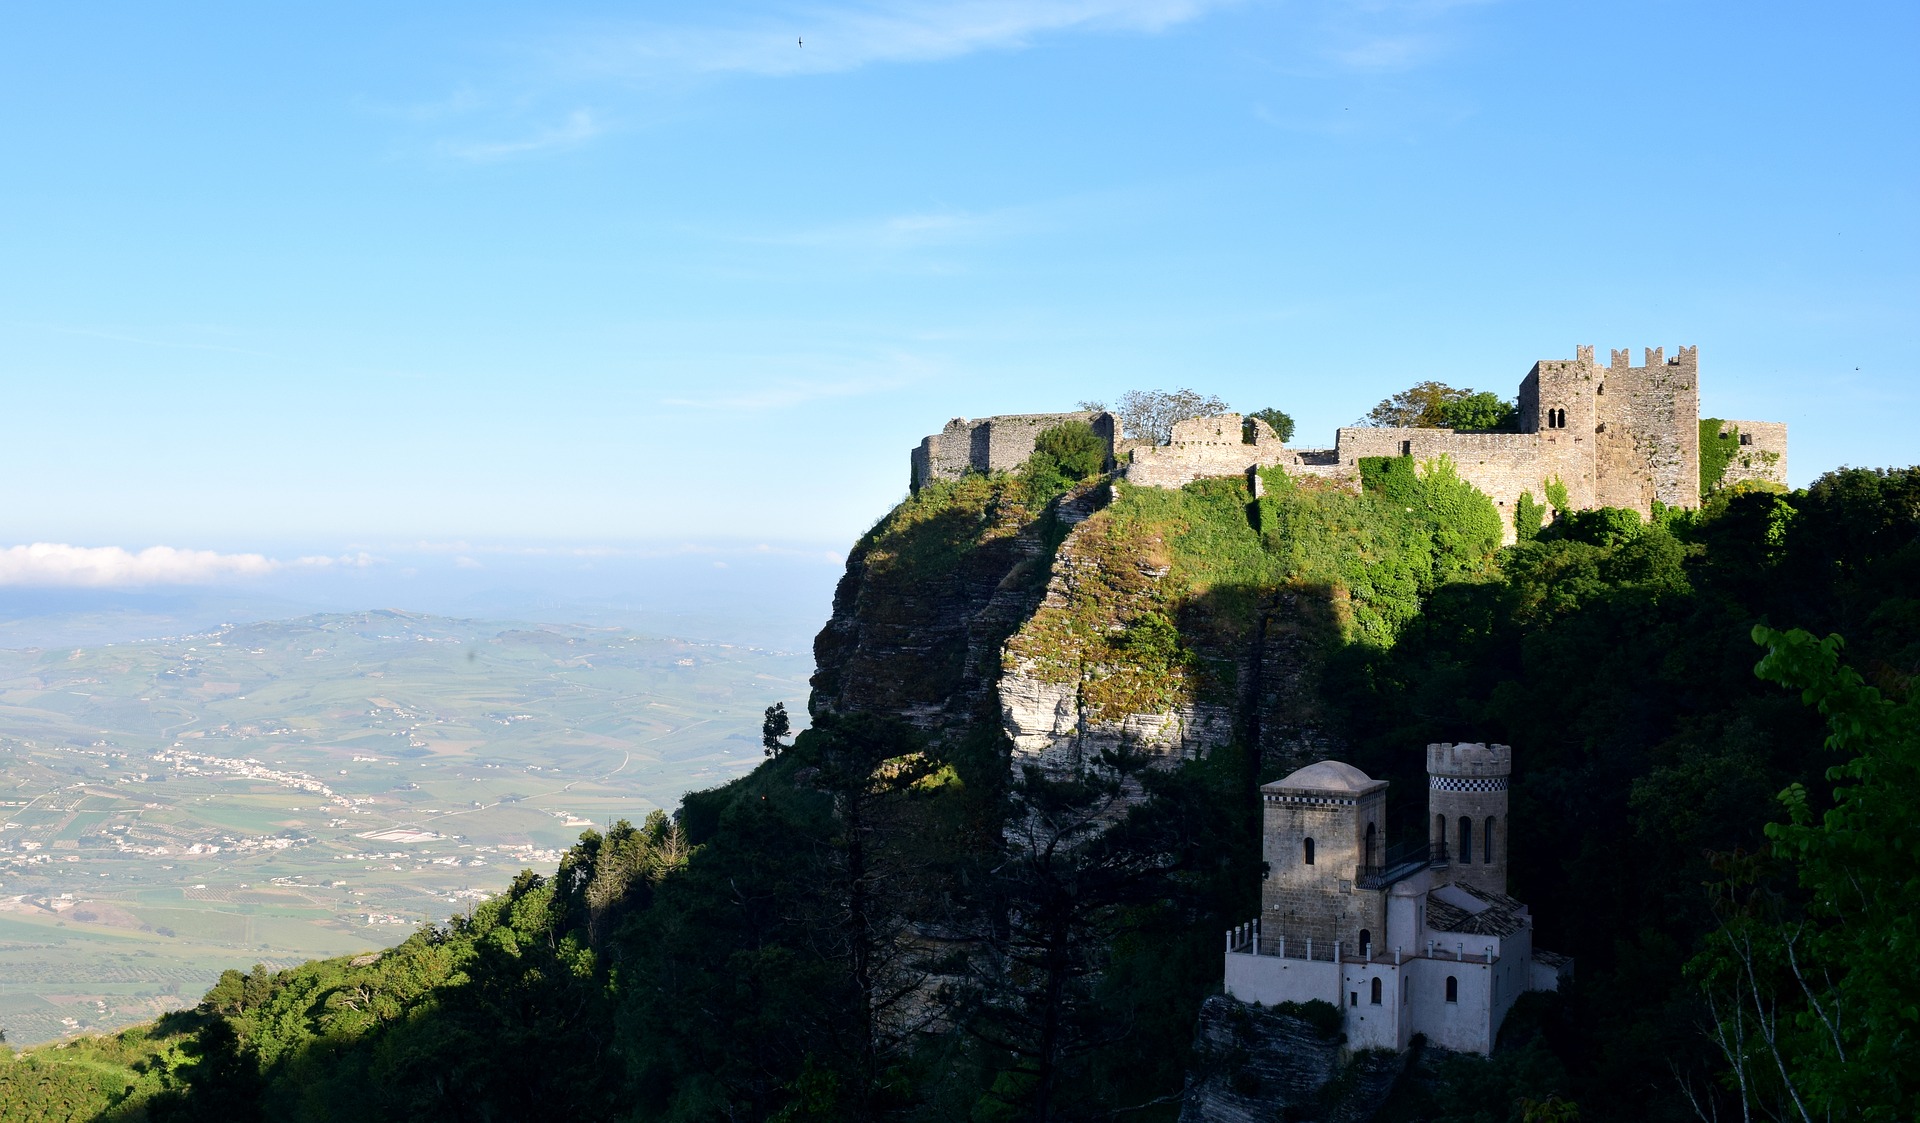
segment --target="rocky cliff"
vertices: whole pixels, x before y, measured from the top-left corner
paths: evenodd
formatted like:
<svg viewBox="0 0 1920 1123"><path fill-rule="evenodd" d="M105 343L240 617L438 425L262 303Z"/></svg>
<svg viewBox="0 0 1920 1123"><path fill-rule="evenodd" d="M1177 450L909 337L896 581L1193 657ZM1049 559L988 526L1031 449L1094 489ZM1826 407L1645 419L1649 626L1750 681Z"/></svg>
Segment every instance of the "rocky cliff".
<svg viewBox="0 0 1920 1123"><path fill-rule="evenodd" d="M1045 504L1034 503L1017 477L974 475L932 483L902 503L858 543L837 591L832 618L816 641L813 712L873 711L906 719L938 738L1001 735L1012 765L1036 764L1051 774L1068 774L1113 749L1137 750L1163 766L1207 754L1239 737L1276 769L1332 749L1315 701L1314 679L1327 647L1343 633L1347 588L1318 580L1262 539L1262 506L1243 477L1196 481L1177 491L1098 481Z"/></svg>

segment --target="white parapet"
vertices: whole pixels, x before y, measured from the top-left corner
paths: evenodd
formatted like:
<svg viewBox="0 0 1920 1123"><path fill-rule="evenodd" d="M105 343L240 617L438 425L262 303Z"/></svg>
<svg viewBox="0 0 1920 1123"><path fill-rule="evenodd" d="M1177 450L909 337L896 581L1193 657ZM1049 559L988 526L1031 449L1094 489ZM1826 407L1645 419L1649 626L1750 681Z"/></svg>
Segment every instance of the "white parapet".
<svg viewBox="0 0 1920 1123"><path fill-rule="evenodd" d="M1225 991L1239 1001L1272 1006L1285 1002L1305 1002L1315 999L1337 1004L1341 991L1340 965L1332 961L1312 960L1274 955L1254 955L1247 952L1233 952L1225 955Z"/></svg>

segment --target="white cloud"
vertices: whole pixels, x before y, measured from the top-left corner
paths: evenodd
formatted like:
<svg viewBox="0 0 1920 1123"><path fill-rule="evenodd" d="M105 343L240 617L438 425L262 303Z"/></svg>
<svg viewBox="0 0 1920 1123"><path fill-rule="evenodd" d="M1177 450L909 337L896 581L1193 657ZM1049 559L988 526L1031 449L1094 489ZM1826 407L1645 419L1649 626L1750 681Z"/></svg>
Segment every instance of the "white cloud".
<svg viewBox="0 0 1920 1123"><path fill-rule="evenodd" d="M261 554L231 554L157 546L134 553L119 547L83 547L63 544L37 543L0 549L0 585L108 587L165 584L202 584L230 578L264 576L280 568L282 564Z"/></svg>
<svg viewBox="0 0 1920 1123"><path fill-rule="evenodd" d="M38 543L0 548L0 586L123 587L208 584L237 579L262 577L287 569L363 569L379 564L384 560L364 551L334 556L305 556L288 563L259 553L230 553L156 546L135 552L119 547L87 547L56 543Z"/></svg>
<svg viewBox="0 0 1920 1123"><path fill-rule="evenodd" d="M443 142L439 149L444 154L465 161L483 163L536 155L541 153L575 147L601 134L605 128L591 110L577 108L561 122L538 131L532 135L513 140L476 142Z"/></svg>
<svg viewBox="0 0 1920 1123"><path fill-rule="evenodd" d="M878 63L934 61L981 51L1023 49L1043 35L1077 31L1156 33L1230 4L1230 0L909 0L790 11L728 26L645 26L610 34L603 28L562 45L556 53L561 66L575 74L647 78L692 73L744 73L771 76L840 72Z"/></svg>

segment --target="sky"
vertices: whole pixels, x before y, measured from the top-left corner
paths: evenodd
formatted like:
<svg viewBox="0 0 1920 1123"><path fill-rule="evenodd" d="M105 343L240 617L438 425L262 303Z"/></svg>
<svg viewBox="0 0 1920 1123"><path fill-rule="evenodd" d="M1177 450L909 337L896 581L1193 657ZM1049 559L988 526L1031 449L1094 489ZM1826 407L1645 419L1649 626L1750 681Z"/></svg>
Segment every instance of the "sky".
<svg viewBox="0 0 1920 1123"><path fill-rule="evenodd" d="M11 5L0 11L0 586L114 588L288 582L350 600L372 570L428 585L544 560L557 587L612 559L785 560L819 615L846 546L906 492L909 448L953 417L1061 409L1135 388L1195 387L1247 409L1285 408L1311 447L1394 391L1426 378L1510 395L1535 360L1597 348L1699 345L1704 414L1789 422L1794 484L1837 466L1920 462L1917 225L1920 8L1903 3L1029 0L505 5L466 3Z"/></svg>

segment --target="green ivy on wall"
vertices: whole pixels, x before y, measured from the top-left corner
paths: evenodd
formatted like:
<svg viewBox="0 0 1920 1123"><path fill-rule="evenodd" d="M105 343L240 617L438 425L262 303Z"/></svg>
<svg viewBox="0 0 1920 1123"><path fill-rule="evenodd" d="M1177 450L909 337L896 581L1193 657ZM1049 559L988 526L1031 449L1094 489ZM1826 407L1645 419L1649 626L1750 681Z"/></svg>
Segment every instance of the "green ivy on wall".
<svg viewBox="0 0 1920 1123"><path fill-rule="evenodd" d="M1699 445L1700 495L1703 500L1710 496L1723 483L1726 472L1739 450L1739 428L1717 418L1702 418L1699 422Z"/></svg>

